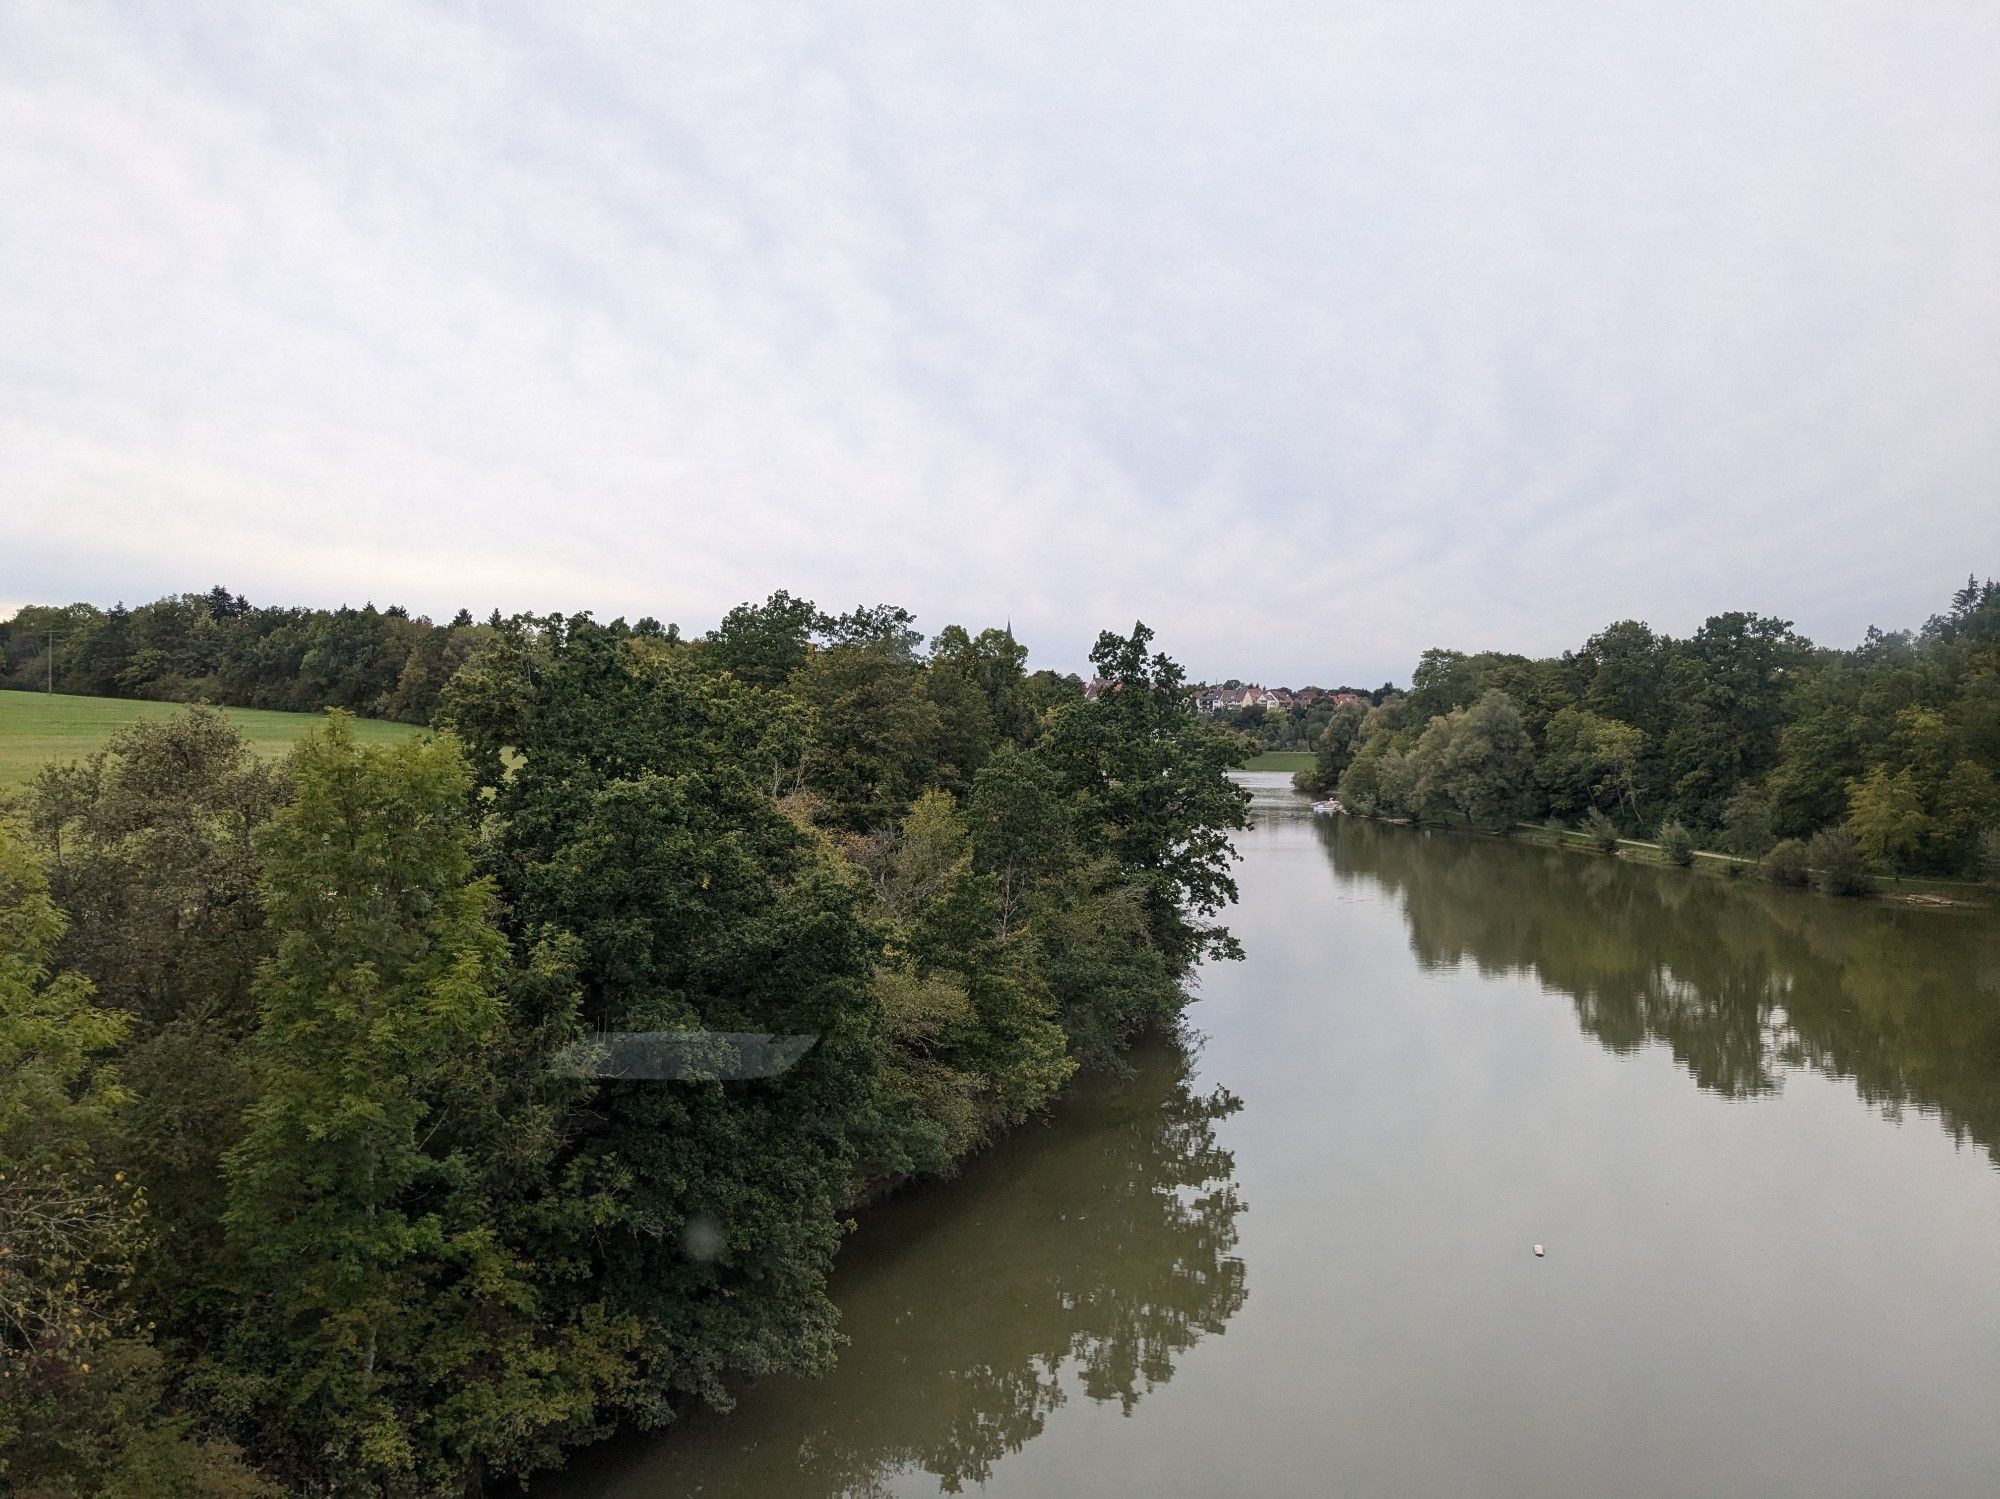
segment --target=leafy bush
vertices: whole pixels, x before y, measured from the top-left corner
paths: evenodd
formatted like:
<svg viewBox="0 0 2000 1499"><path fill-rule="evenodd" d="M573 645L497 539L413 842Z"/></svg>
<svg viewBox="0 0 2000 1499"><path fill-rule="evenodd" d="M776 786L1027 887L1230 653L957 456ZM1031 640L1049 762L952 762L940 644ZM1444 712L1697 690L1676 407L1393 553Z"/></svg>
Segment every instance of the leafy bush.
<svg viewBox="0 0 2000 1499"><path fill-rule="evenodd" d="M1677 820L1671 820L1661 828L1658 835L1659 842L1669 862L1677 866L1686 867L1692 864L1695 853L1694 839L1685 826Z"/></svg>
<svg viewBox="0 0 2000 1499"><path fill-rule="evenodd" d="M1583 821L1582 830L1599 851L1608 854L1617 854L1621 838L1614 823L1602 810L1593 807Z"/></svg>
<svg viewBox="0 0 2000 1499"><path fill-rule="evenodd" d="M1979 867L1983 877L1989 880L2000 880L2000 828L1989 828L1980 835L1978 846Z"/></svg>
<svg viewBox="0 0 2000 1499"><path fill-rule="evenodd" d="M1742 857L1759 858L1771 849L1773 844L1769 806L1764 795L1745 785L1730 797L1723 810L1719 846L1725 851Z"/></svg>
<svg viewBox="0 0 2000 1499"><path fill-rule="evenodd" d="M1828 893L1845 896L1867 895L1874 888L1858 843L1845 828L1836 827L1823 830L1814 836L1807 850L1807 862L1815 872L1821 888Z"/></svg>
<svg viewBox="0 0 2000 1499"><path fill-rule="evenodd" d="M1788 838L1777 844L1764 856L1761 865L1764 874L1774 884L1803 888L1809 883L1809 862L1807 848L1804 842L1795 838Z"/></svg>

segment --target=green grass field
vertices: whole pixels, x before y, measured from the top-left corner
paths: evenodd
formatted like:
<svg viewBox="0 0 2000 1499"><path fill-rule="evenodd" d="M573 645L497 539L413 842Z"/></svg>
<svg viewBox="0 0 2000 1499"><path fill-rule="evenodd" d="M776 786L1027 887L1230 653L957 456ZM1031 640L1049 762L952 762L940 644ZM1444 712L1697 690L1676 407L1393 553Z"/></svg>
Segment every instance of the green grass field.
<svg viewBox="0 0 2000 1499"><path fill-rule="evenodd" d="M1250 770L1277 772L1295 772L1311 768L1316 762L1316 755L1309 751L1292 751L1288 752L1263 752L1251 758L1243 768Z"/></svg>
<svg viewBox="0 0 2000 1499"><path fill-rule="evenodd" d="M113 733L134 724L166 719L183 710L183 704L12 691L0 691L0 789L23 786L47 761L80 759L101 748ZM220 710L242 732L256 753L273 758L284 754L299 737L321 721L321 715L232 708ZM355 720L355 736L363 743L390 742L422 731L413 726L374 720Z"/></svg>

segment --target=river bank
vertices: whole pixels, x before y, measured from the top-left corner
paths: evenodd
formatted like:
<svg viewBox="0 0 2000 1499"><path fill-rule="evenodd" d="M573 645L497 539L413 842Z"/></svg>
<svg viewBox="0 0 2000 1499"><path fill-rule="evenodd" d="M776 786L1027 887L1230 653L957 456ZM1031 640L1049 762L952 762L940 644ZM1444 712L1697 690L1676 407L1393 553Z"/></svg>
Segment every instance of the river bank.
<svg viewBox="0 0 2000 1499"><path fill-rule="evenodd" d="M1607 854L1590 834L1551 822L1521 822L1504 829L1482 828L1471 824L1419 823L1407 818L1376 817L1340 809L1337 815L1402 827L1410 827L1538 845L1598 858L1615 857L1642 864L1681 868L1717 878L1763 880L1760 860L1697 848L1688 864L1677 866L1658 842L1620 837L1615 855ZM2000 908L2000 887L1990 882L1955 880L1870 871L1868 877L1876 887L1864 896L1832 896L1844 900L1854 899L1924 907ZM1809 893L1826 894L1813 886Z"/></svg>
<svg viewBox="0 0 2000 1499"><path fill-rule="evenodd" d="M1085 1492L1159 1494L1599 1495L1608 1472L1640 1499L1731 1493L1952 1496L1976 1491L2000 1461L2000 1429L1985 1393L2000 1383L2000 1279L1989 1250L2000 1212L2000 1013L1980 984L2000 963L2000 925L1984 912L1928 912L1859 901L1810 906L1760 881L1706 879L1637 858L1570 859L1528 839L1468 839L1354 819L1315 818L1279 775L1251 775L1253 826L1239 837L1241 899L1228 915L1249 956L1202 970L1198 1046L1134 1052L1131 1080L1086 1079L1061 1104L970 1162L960 1178L883 1202L852 1237L832 1282L846 1346L825 1378L758 1380L728 1413L697 1411L676 1428L583 1452L537 1496L669 1499L684 1495L1047 1498Z"/></svg>
<svg viewBox="0 0 2000 1499"><path fill-rule="evenodd" d="M2000 902L2000 890L1990 883L1909 876L1870 871L1869 878L1877 887L1864 897L1834 897L1842 900L1855 898L1914 905L1989 908ZM1637 862L1692 869L1696 872L1731 879L1762 879L1759 860L1708 850L1695 850L1690 865L1675 866L1661 845L1651 841L1620 838L1617 856ZM1586 833L1552 824L1522 823L1496 836L1598 856L1605 856Z"/></svg>

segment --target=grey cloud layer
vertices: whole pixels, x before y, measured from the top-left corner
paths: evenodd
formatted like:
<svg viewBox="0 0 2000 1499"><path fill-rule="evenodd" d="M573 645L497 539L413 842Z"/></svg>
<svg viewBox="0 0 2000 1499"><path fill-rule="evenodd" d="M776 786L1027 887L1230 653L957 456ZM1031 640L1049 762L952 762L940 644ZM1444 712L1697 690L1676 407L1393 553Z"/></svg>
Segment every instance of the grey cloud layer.
<svg viewBox="0 0 2000 1499"><path fill-rule="evenodd" d="M1722 606L1770 608L1833 640L1917 619L2000 544L2000 12L1988 4L1840 4L726 8L8 7L0 33L0 489L9 512L0 596L134 597L224 580L259 597L651 612L701 627L738 599L784 585L835 603L894 597L931 625L1011 619L1048 659L1075 666L1095 628L1144 615L1199 672L1381 679L1433 642L1553 650L1626 613L1684 630Z"/></svg>

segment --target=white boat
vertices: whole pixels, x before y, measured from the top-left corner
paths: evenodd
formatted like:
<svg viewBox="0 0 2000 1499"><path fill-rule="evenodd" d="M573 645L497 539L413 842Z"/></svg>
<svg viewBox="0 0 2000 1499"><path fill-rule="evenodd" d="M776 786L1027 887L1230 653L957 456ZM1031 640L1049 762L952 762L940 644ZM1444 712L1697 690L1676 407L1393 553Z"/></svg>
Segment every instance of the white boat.
<svg viewBox="0 0 2000 1499"><path fill-rule="evenodd" d="M1341 806L1337 799L1329 798L1312 802L1312 810L1315 814L1330 815L1342 811Z"/></svg>

